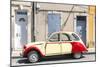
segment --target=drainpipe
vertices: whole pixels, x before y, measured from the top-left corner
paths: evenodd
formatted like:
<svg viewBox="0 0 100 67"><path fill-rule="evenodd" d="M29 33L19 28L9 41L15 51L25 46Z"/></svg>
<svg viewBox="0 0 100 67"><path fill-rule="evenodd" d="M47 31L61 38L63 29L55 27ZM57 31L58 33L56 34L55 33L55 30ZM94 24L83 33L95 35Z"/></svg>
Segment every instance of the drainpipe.
<svg viewBox="0 0 100 67"><path fill-rule="evenodd" d="M34 42L35 42L35 3L33 1L32 6L32 24L31 33L32 33L31 37L31 41Z"/></svg>

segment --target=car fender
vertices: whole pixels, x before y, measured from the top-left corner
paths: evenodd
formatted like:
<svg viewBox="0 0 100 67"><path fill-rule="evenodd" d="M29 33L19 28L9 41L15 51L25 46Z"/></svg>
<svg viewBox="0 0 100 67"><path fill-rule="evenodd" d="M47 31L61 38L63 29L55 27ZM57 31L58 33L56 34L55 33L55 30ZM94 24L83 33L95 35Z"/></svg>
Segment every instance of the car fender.
<svg viewBox="0 0 100 67"><path fill-rule="evenodd" d="M42 57L46 55L36 46L34 45L32 46L31 46L25 49L24 52L24 56L27 56L30 51L34 50L38 52Z"/></svg>
<svg viewBox="0 0 100 67"><path fill-rule="evenodd" d="M85 47L86 46L79 42L71 42L72 46L72 53L83 52L83 51L87 51L87 48Z"/></svg>

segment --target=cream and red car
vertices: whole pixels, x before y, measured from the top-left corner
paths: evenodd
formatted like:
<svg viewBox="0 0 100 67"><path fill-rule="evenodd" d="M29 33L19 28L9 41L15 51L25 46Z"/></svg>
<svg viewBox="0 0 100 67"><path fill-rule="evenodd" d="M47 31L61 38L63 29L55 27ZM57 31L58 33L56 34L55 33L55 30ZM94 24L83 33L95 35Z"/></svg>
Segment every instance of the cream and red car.
<svg viewBox="0 0 100 67"><path fill-rule="evenodd" d="M81 58L82 54L87 51L87 49L85 45L81 39L76 33L72 32L56 32L52 34L51 34L49 38L48 37L47 41L43 42L36 42L30 43L24 46L23 53L22 55L24 55L22 56L28 58L29 62L35 62L39 61L41 57L49 56L53 56L67 54L71 54L74 58L79 59L77 58Z"/></svg>

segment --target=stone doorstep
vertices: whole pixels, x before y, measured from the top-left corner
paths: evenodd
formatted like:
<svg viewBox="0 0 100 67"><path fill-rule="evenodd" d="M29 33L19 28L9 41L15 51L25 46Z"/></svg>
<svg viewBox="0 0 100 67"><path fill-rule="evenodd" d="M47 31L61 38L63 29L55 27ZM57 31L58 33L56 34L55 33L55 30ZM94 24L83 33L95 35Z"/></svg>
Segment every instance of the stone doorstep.
<svg viewBox="0 0 100 67"><path fill-rule="evenodd" d="M15 50L13 51L12 52L11 58L12 56L12 58L17 57L21 57L20 54L21 52L22 54L22 50ZM95 53L95 48L89 48L87 53L85 54L91 53Z"/></svg>
<svg viewBox="0 0 100 67"><path fill-rule="evenodd" d="M95 53L96 52L95 48L88 48L88 53Z"/></svg>
<svg viewBox="0 0 100 67"><path fill-rule="evenodd" d="M12 52L11 57L20 57L20 53L22 53L22 50L15 50L13 51Z"/></svg>

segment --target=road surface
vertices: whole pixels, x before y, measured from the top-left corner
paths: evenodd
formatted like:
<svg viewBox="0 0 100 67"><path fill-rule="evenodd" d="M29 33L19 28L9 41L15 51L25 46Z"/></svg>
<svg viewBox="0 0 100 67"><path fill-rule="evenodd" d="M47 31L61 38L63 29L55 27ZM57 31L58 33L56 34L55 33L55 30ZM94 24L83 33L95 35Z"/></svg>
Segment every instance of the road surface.
<svg viewBox="0 0 100 67"><path fill-rule="evenodd" d="M64 63L80 62L89 61L95 61L95 54L84 54L82 58L80 59L74 59L70 56L69 55L65 56L67 55L62 56L50 57L44 58L39 62L33 63L29 63L27 59L25 58L12 58L11 61L11 66L17 66L22 65L20 66L27 65L37 65L50 64Z"/></svg>

